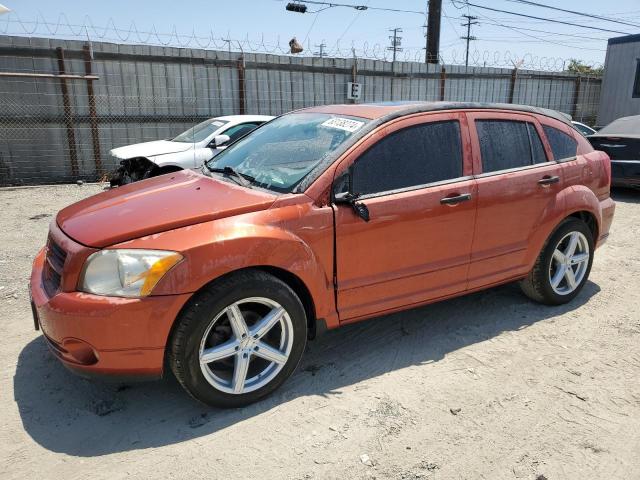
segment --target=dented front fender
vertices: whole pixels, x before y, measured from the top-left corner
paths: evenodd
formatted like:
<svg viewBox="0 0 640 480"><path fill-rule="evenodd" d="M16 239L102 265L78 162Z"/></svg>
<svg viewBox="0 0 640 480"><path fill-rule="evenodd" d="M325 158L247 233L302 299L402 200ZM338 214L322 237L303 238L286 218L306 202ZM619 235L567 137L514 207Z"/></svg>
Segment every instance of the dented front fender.
<svg viewBox="0 0 640 480"><path fill-rule="evenodd" d="M147 236L119 244L115 247L173 250L180 252L185 259L173 268L159 283L152 295L170 295L196 292L212 281L234 271L254 267L269 267L281 269L294 275L305 285L313 300L318 318L335 317L335 302L333 294L333 220L331 207L316 207L305 197L306 201L276 205L269 209L193 225Z"/></svg>

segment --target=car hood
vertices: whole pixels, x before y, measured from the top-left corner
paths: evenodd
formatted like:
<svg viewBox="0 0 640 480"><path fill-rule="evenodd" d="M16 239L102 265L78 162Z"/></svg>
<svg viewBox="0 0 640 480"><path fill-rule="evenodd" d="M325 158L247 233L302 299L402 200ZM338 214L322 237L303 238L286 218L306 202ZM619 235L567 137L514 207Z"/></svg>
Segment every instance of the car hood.
<svg viewBox="0 0 640 480"><path fill-rule="evenodd" d="M175 142L167 140L157 140L159 141L154 141L135 144L116 148L111 150L110 153L117 158L126 159L138 157L148 157L185 151L193 148L194 144L191 143Z"/></svg>
<svg viewBox="0 0 640 480"><path fill-rule="evenodd" d="M59 212L56 220L59 227L72 239L87 246L100 248L137 238L181 227L268 208L276 199L275 195L234 185L223 180L204 176L192 171L183 171L153 178L107 191L88 198L67 207Z"/></svg>

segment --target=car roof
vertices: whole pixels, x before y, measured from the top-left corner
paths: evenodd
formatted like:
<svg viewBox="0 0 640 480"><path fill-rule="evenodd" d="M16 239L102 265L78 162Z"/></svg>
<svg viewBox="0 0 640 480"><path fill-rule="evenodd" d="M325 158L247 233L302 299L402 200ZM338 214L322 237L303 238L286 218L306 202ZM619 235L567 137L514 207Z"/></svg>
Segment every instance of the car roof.
<svg viewBox="0 0 640 480"><path fill-rule="evenodd" d="M597 134L590 135L590 137L606 137L611 136L633 138L640 138L640 115L622 117L615 120L606 126L599 130Z"/></svg>
<svg viewBox="0 0 640 480"><path fill-rule="evenodd" d="M235 123L258 121L266 122L274 118L273 116L263 115L229 115L227 116L223 116L215 117L216 120L222 120Z"/></svg>
<svg viewBox="0 0 640 480"><path fill-rule="evenodd" d="M499 103L473 102L460 102L436 101L432 102L410 101L401 102L390 102L355 104L347 104L329 105L305 108L295 112L312 112L354 116L374 120L388 118L388 119L416 113L446 110L507 110L518 112L534 113L550 117L569 125L571 116L554 110L526 105Z"/></svg>

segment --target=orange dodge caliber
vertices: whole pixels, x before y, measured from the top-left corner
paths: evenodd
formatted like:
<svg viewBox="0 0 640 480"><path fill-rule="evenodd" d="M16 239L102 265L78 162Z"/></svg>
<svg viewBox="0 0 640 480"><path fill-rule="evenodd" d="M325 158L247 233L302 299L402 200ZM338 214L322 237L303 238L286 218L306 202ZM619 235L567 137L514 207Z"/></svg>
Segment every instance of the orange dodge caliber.
<svg viewBox="0 0 640 480"><path fill-rule="evenodd" d="M272 392L292 374L301 359L307 340L322 330L464 294L508 282L519 281L525 294L541 304L556 305L572 301L587 281L596 248L606 240L616 206L610 197L610 161L606 154L593 149L561 113L513 104L429 103L338 105L308 108L280 116L241 139L203 166L201 173L186 171L157 177L90 197L61 210L51 225L47 244L35 258L30 284L36 329L40 327L53 353L69 368L81 374L120 377L161 377L166 365L193 397L208 404L226 407L243 406Z"/></svg>

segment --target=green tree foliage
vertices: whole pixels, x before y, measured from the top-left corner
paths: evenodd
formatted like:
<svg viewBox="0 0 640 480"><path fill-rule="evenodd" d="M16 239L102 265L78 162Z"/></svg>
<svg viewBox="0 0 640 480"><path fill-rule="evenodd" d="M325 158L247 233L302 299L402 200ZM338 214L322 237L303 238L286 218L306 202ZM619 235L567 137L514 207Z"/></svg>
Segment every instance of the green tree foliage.
<svg viewBox="0 0 640 480"><path fill-rule="evenodd" d="M602 66L595 68L582 62L582 61L575 59L571 59L565 71L578 74L585 75L602 76L604 69Z"/></svg>

